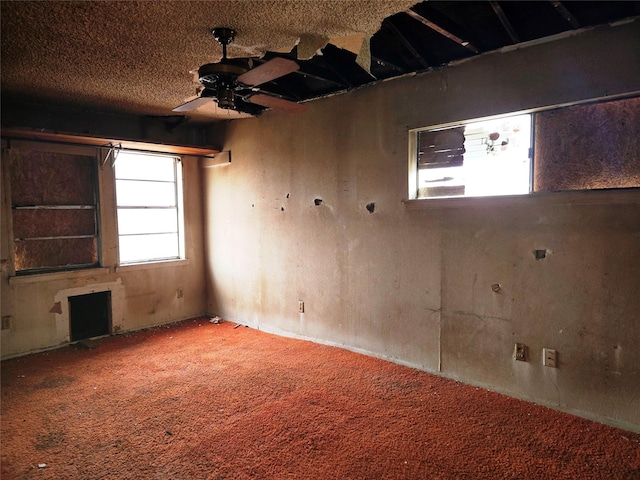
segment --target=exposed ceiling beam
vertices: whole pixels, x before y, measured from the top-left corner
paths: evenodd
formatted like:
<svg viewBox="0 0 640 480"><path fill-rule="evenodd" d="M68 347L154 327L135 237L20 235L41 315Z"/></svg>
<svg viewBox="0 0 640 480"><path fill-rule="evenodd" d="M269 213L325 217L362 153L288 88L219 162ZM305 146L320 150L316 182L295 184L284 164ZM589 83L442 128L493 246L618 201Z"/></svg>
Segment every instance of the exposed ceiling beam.
<svg viewBox="0 0 640 480"><path fill-rule="evenodd" d="M450 32L424 17L412 9L410 9L405 11L405 13L433 30L458 44L463 47L475 53L479 53L479 50L472 44L468 41L466 41Z"/></svg>
<svg viewBox="0 0 640 480"><path fill-rule="evenodd" d="M376 62L381 65L383 66L390 67L390 68L399 72L402 74L407 73L407 70L400 67L388 61L372 55L371 58L372 62Z"/></svg>
<svg viewBox="0 0 640 480"><path fill-rule="evenodd" d="M580 28L580 23L567 9L560 1L551 1L551 3L555 9L571 26L571 27L575 29Z"/></svg>
<svg viewBox="0 0 640 480"><path fill-rule="evenodd" d="M430 65L406 37L391 20L388 18L383 21L383 26L387 26L407 49L412 54L414 59L418 61L424 68L428 68Z"/></svg>
<svg viewBox="0 0 640 480"><path fill-rule="evenodd" d="M497 1L490 1L491 6L505 29L510 37L513 43L519 43L520 41L519 37L515 31L515 30Z"/></svg>
<svg viewBox="0 0 640 480"><path fill-rule="evenodd" d="M353 88L353 84L337 69L323 58L321 55L317 55L314 59L320 64L329 70L340 79L345 87L349 88Z"/></svg>

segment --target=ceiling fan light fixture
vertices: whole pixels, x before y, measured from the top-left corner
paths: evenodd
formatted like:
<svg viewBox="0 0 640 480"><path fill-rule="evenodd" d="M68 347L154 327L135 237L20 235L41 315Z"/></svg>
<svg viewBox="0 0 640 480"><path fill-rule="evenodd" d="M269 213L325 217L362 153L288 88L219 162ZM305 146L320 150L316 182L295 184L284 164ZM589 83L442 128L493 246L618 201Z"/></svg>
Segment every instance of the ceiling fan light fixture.
<svg viewBox="0 0 640 480"><path fill-rule="evenodd" d="M223 86L218 89L217 96L218 107L225 109L235 109L235 94L233 88Z"/></svg>

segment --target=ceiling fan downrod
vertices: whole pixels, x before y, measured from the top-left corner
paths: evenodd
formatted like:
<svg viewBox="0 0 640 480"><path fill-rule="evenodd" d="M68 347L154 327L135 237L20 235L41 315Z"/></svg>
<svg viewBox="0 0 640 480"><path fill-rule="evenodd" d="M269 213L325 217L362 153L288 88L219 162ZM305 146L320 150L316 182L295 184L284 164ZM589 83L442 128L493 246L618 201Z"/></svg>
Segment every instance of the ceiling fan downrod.
<svg viewBox="0 0 640 480"><path fill-rule="evenodd" d="M216 40L222 45L223 51L223 60L227 60L227 47L234 39L237 32L231 28L225 27L215 27L211 32Z"/></svg>

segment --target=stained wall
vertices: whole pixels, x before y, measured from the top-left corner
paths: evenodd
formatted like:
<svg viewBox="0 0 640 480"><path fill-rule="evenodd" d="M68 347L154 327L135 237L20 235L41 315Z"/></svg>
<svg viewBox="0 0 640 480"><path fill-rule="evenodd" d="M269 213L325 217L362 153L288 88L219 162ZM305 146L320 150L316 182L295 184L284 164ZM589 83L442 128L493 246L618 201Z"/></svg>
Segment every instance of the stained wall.
<svg viewBox="0 0 640 480"><path fill-rule="evenodd" d="M640 197L639 191L539 194L525 198L444 200L407 202L408 129L423 127L640 91L640 24L633 22L488 55L438 71L402 78L308 104L309 110L301 115L266 113L260 118L230 122L226 132L223 149L231 151L232 163L204 171L208 310L228 319L268 331L313 339L396 361L459 380L634 430L640 430L640 361L636 353L640 332ZM557 349L559 369L542 366L542 347ZM526 343L530 351L527 363L513 360L514 342ZM547 249L546 259L535 259L536 249Z"/></svg>
<svg viewBox="0 0 640 480"><path fill-rule="evenodd" d="M183 176L185 219L186 261L118 267L114 184L112 164L108 160L98 168L99 200L101 267L67 272L19 276L12 276L11 207L9 165L13 157L21 152L38 150L98 156L94 148L52 144L21 140L3 142L2 161L2 268L1 279L2 317L10 317L10 328L1 330L1 347L2 359L67 344L70 340L68 297L96 292L111 292L111 332L121 333L201 315L206 309L206 293L205 289L202 202L199 159L195 157L183 157Z"/></svg>

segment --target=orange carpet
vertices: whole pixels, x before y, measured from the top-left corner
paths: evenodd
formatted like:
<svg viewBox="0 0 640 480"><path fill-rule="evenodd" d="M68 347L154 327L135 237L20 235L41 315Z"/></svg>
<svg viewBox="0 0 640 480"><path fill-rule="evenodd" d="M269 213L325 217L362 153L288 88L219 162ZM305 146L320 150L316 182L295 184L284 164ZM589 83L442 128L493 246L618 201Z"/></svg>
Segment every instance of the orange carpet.
<svg viewBox="0 0 640 480"><path fill-rule="evenodd" d="M640 435L635 434L360 354L303 341L279 337L229 323L214 324L203 319L97 340L94 348L70 347L2 362L1 423L2 479L464 479L640 479Z"/></svg>

